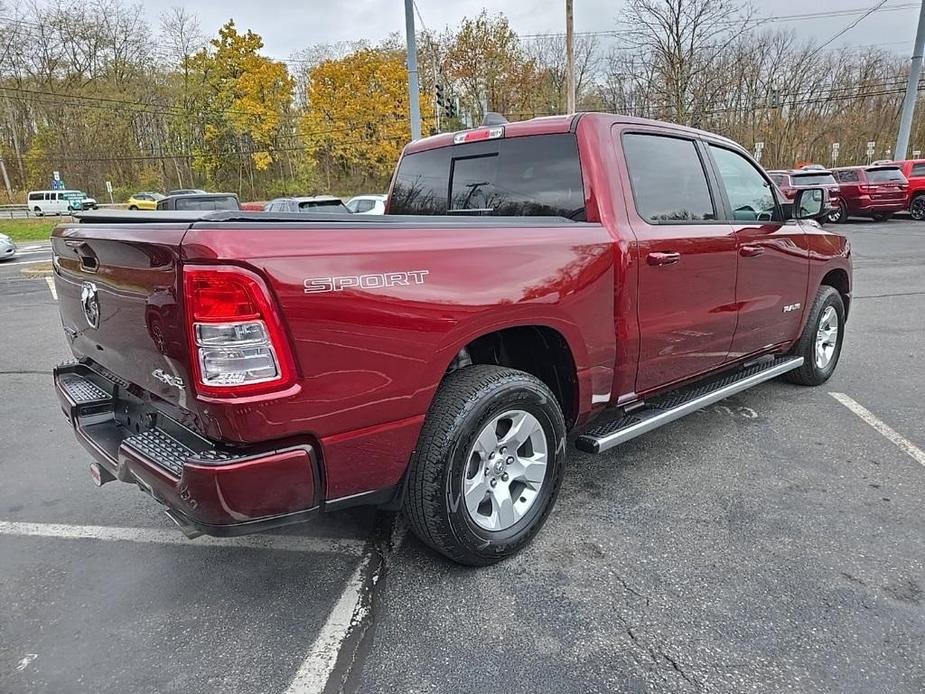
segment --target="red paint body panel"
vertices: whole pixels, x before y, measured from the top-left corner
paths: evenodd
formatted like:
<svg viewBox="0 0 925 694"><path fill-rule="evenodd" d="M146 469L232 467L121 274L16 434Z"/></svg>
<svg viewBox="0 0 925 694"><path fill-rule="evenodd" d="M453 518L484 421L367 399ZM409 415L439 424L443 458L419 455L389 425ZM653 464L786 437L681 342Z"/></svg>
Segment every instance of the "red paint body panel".
<svg viewBox="0 0 925 694"><path fill-rule="evenodd" d="M902 172L908 181L908 185L905 203L905 208L908 209L911 205L912 200L916 197L925 193L925 159L913 159L892 162L900 166Z"/></svg>
<svg viewBox="0 0 925 694"><path fill-rule="evenodd" d="M309 446L319 465L318 479L295 453L221 473L190 466L183 479L184 491L209 508L208 523L288 512L397 485L402 479L438 385L459 351L477 337L514 326L541 326L558 331L567 343L576 367L579 424L607 404L624 404L762 352L785 347L797 339L810 299L825 273L837 268L851 274L846 239L810 225L733 223L649 225L636 212L618 134L624 129L664 132L740 148L723 138L672 125L602 114L539 119L505 126L505 137L576 132L589 223L478 225L454 218L419 218L415 225L326 222L202 223L156 230L150 225L67 226L57 229L53 241L62 318L76 357L97 364L150 394L152 406L210 440L245 451L274 442ZM179 278L184 264L242 266L262 277L280 314L297 369L296 383L280 392L241 398L206 397L195 392ZM305 292L313 279L414 272L424 273L422 281L364 288L347 283L340 291ZM88 329L79 303L82 282L98 284L102 317L100 329ZM409 144L404 154L452 144L452 133ZM647 263L649 253L682 251L683 263L661 267ZM189 385L179 390L151 377L158 368ZM759 258L741 258L742 244L761 244L768 251ZM81 253L100 258L95 273L81 268ZM168 502L189 513L189 501L175 491ZM802 303L802 310L783 314L783 303Z"/></svg>

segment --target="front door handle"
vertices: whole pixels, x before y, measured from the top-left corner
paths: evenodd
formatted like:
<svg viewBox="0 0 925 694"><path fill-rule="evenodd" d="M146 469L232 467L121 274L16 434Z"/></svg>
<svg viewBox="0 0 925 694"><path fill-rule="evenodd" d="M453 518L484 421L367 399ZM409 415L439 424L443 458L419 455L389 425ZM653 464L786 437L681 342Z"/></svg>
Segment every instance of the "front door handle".
<svg viewBox="0 0 925 694"><path fill-rule="evenodd" d="M681 255L679 252L652 252L647 255L647 263L652 266L659 266L675 264L680 261Z"/></svg>
<svg viewBox="0 0 925 694"><path fill-rule="evenodd" d="M742 245L739 250L740 255L744 257L753 257L761 255L764 253L764 248L761 246L749 245Z"/></svg>

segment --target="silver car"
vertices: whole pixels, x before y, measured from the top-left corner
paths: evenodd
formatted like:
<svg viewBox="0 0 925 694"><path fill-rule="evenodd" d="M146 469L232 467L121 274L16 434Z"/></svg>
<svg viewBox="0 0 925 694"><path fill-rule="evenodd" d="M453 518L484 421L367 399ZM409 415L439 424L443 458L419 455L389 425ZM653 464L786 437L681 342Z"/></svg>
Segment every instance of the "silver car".
<svg viewBox="0 0 925 694"><path fill-rule="evenodd" d="M12 258L16 255L17 248L15 242L7 235L0 233L0 260Z"/></svg>

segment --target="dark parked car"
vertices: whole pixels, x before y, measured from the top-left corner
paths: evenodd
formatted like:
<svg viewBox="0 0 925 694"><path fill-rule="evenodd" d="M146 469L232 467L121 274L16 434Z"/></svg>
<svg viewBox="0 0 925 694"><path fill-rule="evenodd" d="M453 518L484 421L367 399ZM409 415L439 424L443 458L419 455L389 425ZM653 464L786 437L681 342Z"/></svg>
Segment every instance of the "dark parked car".
<svg viewBox="0 0 925 694"><path fill-rule="evenodd" d="M350 213L349 209L344 205L341 199L331 196L310 196L306 197L299 197L277 198L271 201L265 206L264 211L269 212L301 212L324 213Z"/></svg>
<svg viewBox="0 0 925 694"><path fill-rule="evenodd" d="M829 192L829 203L831 207L837 210L841 204L840 186L834 177L831 171L823 168L807 168L791 170L776 170L768 171L768 175L776 184L788 201L792 201L799 189L810 187L823 187Z"/></svg>
<svg viewBox="0 0 925 694"><path fill-rule="evenodd" d="M858 166L835 168L832 172L841 187L841 202L829 216L828 221L839 223L844 222L851 216L867 217L879 221L888 220L894 213L905 209L908 182L899 167L894 164L876 164L867 166Z"/></svg>
<svg viewBox="0 0 925 694"><path fill-rule="evenodd" d="M240 210L241 206L237 195L233 193L206 193L202 194L171 195L157 201L157 210L196 211Z"/></svg>

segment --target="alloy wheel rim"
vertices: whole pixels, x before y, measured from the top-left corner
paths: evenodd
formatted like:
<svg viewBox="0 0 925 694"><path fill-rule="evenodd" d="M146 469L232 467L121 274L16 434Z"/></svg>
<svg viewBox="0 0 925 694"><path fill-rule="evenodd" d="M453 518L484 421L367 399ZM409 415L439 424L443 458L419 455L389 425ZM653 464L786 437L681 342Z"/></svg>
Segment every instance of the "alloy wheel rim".
<svg viewBox="0 0 925 694"><path fill-rule="evenodd" d="M815 358L816 366L820 369L825 369L831 362L834 356L838 338L838 314L833 306L828 306L824 311L820 319L815 342Z"/></svg>
<svg viewBox="0 0 925 694"><path fill-rule="evenodd" d="M482 529L495 532L506 530L516 524L533 506L545 481L549 454L546 435L541 423L534 415L522 410L510 410L494 417L483 427L470 450L464 470L463 489L464 502L470 519Z"/></svg>
<svg viewBox="0 0 925 694"><path fill-rule="evenodd" d="M920 197L914 200L910 211L913 218L917 220L925 219L925 198Z"/></svg>

